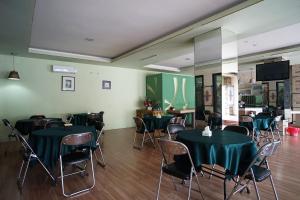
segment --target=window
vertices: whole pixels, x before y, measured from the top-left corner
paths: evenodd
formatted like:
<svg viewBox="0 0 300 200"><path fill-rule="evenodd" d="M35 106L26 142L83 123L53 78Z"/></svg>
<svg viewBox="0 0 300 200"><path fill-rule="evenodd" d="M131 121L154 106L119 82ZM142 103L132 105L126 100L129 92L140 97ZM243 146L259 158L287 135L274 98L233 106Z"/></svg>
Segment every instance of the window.
<svg viewBox="0 0 300 200"><path fill-rule="evenodd" d="M195 77L195 88L196 112L196 119L199 120L204 120L205 118L203 113L204 109L204 80L203 75L200 75Z"/></svg>
<svg viewBox="0 0 300 200"><path fill-rule="evenodd" d="M276 101L276 106L279 107L283 108L284 106L284 82L276 82L276 92L277 96Z"/></svg>
<svg viewBox="0 0 300 200"><path fill-rule="evenodd" d="M212 75L213 85L213 111L218 113L222 113L222 77L221 73L216 73Z"/></svg>

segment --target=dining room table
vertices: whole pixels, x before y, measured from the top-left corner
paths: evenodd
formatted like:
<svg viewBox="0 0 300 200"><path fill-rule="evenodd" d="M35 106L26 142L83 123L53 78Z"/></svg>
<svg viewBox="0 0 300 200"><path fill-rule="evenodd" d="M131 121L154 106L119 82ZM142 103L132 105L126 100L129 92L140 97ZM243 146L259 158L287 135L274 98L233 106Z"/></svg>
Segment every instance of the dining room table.
<svg viewBox="0 0 300 200"><path fill-rule="evenodd" d="M269 115L257 115L252 117L253 120L252 124L251 122L240 122L239 124L240 126L244 126L248 128L249 130L253 130L253 127L255 132L255 133L257 137L259 137L262 130L266 130L270 127L272 122L273 122L274 118L273 116Z"/></svg>
<svg viewBox="0 0 300 200"><path fill-rule="evenodd" d="M56 127L45 129L37 130L32 132L29 137L28 141L33 150L49 170L51 171L54 169L59 158L61 143L62 138L67 135L80 133L91 132L93 136L91 145L94 149L96 146L97 132L94 126L71 126L69 127ZM70 153L73 149L74 151L74 147L68 146L63 146L62 154Z"/></svg>
<svg viewBox="0 0 300 200"><path fill-rule="evenodd" d="M202 136L202 130L195 129L193 130L188 130L180 131L177 136L176 140L186 145L189 150L194 164L196 169L202 169L206 168L208 173L212 175L213 168L208 168L202 165L204 164L213 166L214 165L218 165L224 168L224 175L222 172L222 177L215 175L219 178L222 178L224 181L224 200L226 197L226 180L234 178L238 175L242 175L243 173L254 158L258 150L256 144L251 137L238 133L230 131L222 130L216 130L212 131L212 136ZM174 158L174 159L178 166L182 165L187 158L184 156L178 156Z"/></svg>
<svg viewBox="0 0 300 200"><path fill-rule="evenodd" d="M143 118L143 120L147 128L150 132L152 132L156 130L162 130L166 131L168 125L170 121L174 116L172 115L163 115L159 117L151 115L144 115Z"/></svg>

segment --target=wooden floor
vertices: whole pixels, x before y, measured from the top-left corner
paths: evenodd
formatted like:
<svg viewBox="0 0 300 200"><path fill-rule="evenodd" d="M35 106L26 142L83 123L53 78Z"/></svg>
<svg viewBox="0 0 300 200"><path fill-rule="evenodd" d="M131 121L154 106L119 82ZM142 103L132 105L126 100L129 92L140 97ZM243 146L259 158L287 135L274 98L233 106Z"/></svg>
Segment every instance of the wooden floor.
<svg viewBox="0 0 300 200"><path fill-rule="evenodd" d="M74 198L89 200L99 199L104 200L139 200L155 199L156 190L159 176L160 156L158 148L154 149L150 145L146 145L142 151L137 150L132 148L132 141L134 129L120 129L105 132L103 149L107 165L105 169L96 164L95 170L96 176L96 187L90 192ZM0 145L0 200L20 200L65 199L62 194L59 181L54 188L50 183L49 179L41 169L41 167L36 165L30 169L22 193L19 192L16 183L16 177L20 164L20 156L18 152L19 148L13 142ZM298 200L300 195L300 137L292 137L286 136L281 147L275 156L270 160L271 168L280 199L285 200ZM222 181L213 177L210 181L207 177L200 177L202 189L205 199L223 199L223 185ZM179 184L178 191L175 190L170 177L164 176L162 184L160 199L173 200L186 199L187 195L187 188ZM263 200L275 199L268 179L263 184L259 184L260 193ZM76 188L84 185L91 176L83 178L78 176L68 179L67 189ZM251 193L238 194L232 199L256 199L255 192L251 186ZM192 199L201 199L198 192L192 191ZM233 184L229 184L228 191ZM9 151L5 156L4 151Z"/></svg>

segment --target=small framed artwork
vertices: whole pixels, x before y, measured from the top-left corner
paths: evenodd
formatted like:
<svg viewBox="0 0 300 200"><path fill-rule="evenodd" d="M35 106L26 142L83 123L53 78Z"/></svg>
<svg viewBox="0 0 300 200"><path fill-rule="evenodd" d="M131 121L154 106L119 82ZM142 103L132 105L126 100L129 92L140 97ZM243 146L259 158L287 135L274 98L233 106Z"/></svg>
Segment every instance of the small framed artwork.
<svg viewBox="0 0 300 200"><path fill-rule="evenodd" d="M213 98L212 91L212 87L210 86L206 86L204 89L204 105L207 106L212 106L213 103L212 98Z"/></svg>
<svg viewBox="0 0 300 200"><path fill-rule="evenodd" d="M276 97L277 99L276 90L269 90L269 102L272 103L276 103Z"/></svg>
<svg viewBox="0 0 300 200"><path fill-rule="evenodd" d="M105 80L103 80L102 83L102 89L106 89L110 90L111 88L111 81Z"/></svg>
<svg viewBox="0 0 300 200"><path fill-rule="evenodd" d="M62 76L62 83L61 90L64 91L75 91L75 77L67 76Z"/></svg>

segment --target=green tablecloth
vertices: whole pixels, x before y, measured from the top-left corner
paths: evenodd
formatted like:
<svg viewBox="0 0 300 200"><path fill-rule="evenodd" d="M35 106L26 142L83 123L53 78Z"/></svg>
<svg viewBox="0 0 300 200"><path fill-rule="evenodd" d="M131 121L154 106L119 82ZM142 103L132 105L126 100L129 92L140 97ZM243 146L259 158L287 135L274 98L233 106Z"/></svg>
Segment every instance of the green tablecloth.
<svg viewBox="0 0 300 200"><path fill-rule="evenodd" d="M145 122L147 129L151 132L155 130L156 129L161 129L166 130L167 126L169 123L169 122L173 116L174 115L165 115L160 117L162 118L158 118L154 116L147 116L147 115L143 117L143 121Z"/></svg>
<svg viewBox="0 0 300 200"><path fill-rule="evenodd" d="M256 116L253 120L253 125L254 127L257 131L264 130L268 129L274 118L269 116Z"/></svg>
<svg viewBox="0 0 300 200"><path fill-rule="evenodd" d="M73 114L73 118L72 118L71 122L73 125L82 126L86 126L87 123L88 113L80 113L76 114Z"/></svg>
<svg viewBox="0 0 300 200"><path fill-rule="evenodd" d="M203 164L217 164L229 170L230 174L235 175L242 173L240 172L241 168L247 166L252 160L256 154L257 150L256 144L252 141L250 137L240 134L234 132L226 131L214 131L211 137L202 136L202 131L198 130L185 130L187 131L182 131L177 135L177 140L183 143L187 146L190 151L195 167L199 167Z"/></svg>
<svg viewBox="0 0 300 200"><path fill-rule="evenodd" d="M32 132L32 133L29 138L29 143L31 146L34 152L38 155L41 160L49 169L53 169L55 166L57 161L58 161L60 150L60 144L63 137L70 134L89 132L93 132L93 137L92 146L94 146L95 148L96 143L97 133L95 127L79 126L74 126L66 128L60 127L39 130ZM63 153L67 153L71 151L72 149L71 147L67 147L65 146L64 150L63 148Z"/></svg>

